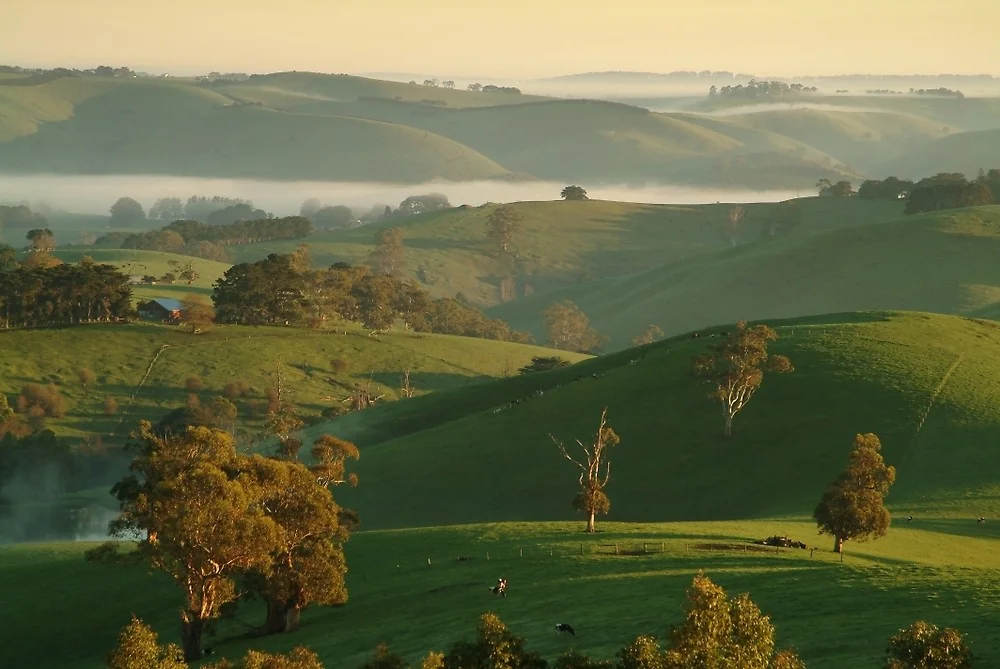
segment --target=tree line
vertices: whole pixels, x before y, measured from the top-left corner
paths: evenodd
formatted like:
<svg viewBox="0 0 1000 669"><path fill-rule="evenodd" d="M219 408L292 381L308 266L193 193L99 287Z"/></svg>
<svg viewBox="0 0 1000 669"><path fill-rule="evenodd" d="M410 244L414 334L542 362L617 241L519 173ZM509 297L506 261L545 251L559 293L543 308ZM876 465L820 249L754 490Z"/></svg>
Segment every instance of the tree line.
<svg viewBox="0 0 1000 669"><path fill-rule="evenodd" d="M99 247L149 250L183 254L224 262L229 256L224 246L256 243L266 241L296 239L305 237L312 233L312 222L303 216L291 216L281 218L263 218L237 221L226 224L214 225L194 220L177 220L160 229L139 233L112 232L97 239L95 245Z"/></svg>
<svg viewBox="0 0 1000 669"><path fill-rule="evenodd" d="M384 258L378 265L382 271L340 262L323 271L310 269L307 247L301 247L296 253L285 255L272 254L259 262L235 264L216 282L213 293L217 322L250 325L282 324L320 327L331 319L358 322L375 331L387 331L399 320L415 331L469 336L508 341L527 342L531 336L513 330L503 321L488 318L480 311L453 298L433 299L413 281L402 281L391 274L396 268Z"/></svg>
<svg viewBox="0 0 1000 669"><path fill-rule="evenodd" d="M810 87L799 83L789 84L779 81L758 81L752 78L746 85L726 86L718 88L714 85L709 88L709 97L752 99L775 99L791 97L796 97L802 94L815 93L818 89L814 87Z"/></svg>
<svg viewBox="0 0 1000 669"><path fill-rule="evenodd" d="M823 178L816 184L820 196L845 197L855 196L866 199L906 200L904 214L914 214L940 210L986 205L1000 202L1000 169L991 169L987 171L980 170L978 176L970 180L962 173L939 173L916 182L891 176L884 179L869 179L864 181L855 192L850 181L844 180L833 183Z"/></svg>
<svg viewBox="0 0 1000 669"><path fill-rule="evenodd" d="M0 269L0 326L5 328L34 327L128 320L133 316L129 278L112 266L95 264L90 260L75 265L61 264L46 268L19 266L5 270Z"/></svg>

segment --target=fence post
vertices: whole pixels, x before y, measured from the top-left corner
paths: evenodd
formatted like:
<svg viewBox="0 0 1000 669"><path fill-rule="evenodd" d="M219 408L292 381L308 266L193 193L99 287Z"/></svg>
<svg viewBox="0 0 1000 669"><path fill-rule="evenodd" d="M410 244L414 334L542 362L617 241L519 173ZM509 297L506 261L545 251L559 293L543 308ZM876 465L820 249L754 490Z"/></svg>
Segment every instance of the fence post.
<svg viewBox="0 0 1000 669"><path fill-rule="evenodd" d="M488 562L490 559L490 555L488 551L486 554L486 558Z"/></svg>
<svg viewBox="0 0 1000 669"><path fill-rule="evenodd" d="M645 541L643 544L643 554L648 553L647 543Z"/></svg>
<svg viewBox="0 0 1000 669"><path fill-rule="evenodd" d="M614 551L615 555L617 555L619 554L618 545L616 542L614 545Z"/></svg>
<svg viewBox="0 0 1000 669"><path fill-rule="evenodd" d="M665 542L662 542L661 540L661 552L665 552Z"/></svg>
<svg viewBox="0 0 1000 669"><path fill-rule="evenodd" d="M584 553L584 544L581 543L580 545L581 551L581 555L585 554Z"/></svg>
<svg viewBox="0 0 1000 669"><path fill-rule="evenodd" d="M519 556L523 558L523 547L519 549Z"/></svg>
<svg viewBox="0 0 1000 669"><path fill-rule="evenodd" d="M429 556L427 559L427 566L430 567L431 565L431 559Z"/></svg>

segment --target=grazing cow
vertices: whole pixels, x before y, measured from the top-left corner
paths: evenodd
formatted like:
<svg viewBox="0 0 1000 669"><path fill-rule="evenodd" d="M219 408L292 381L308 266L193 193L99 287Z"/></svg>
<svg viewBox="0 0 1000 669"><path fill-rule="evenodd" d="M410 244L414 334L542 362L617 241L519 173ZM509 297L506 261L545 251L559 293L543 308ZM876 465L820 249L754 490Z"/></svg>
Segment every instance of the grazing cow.
<svg viewBox="0 0 1000 669"><path fill-rule="evenodd" d="M575 637L575 632L573 628L569 624L563 623L555 624L555 628L558 633L562 633L571 635Z"/></svg>
<svg viewBox="0 0 1000 669"><path fill-rule="evenodd" d="M499 578L497 584L489 589L494 595L504 597L505 599L506 595L507 581L503 578Z"/></svg>
<svg viewBox="0 0 1000 669"><path fill-rule="evenodd" d="M978 524L984 524L986 519L985 518L984 516L980 516L977 520L978 520Z"/></svg>
<svg viewBox="0 0 1000 669"><path fill-rule="evenodd" d="M907 523L908 523L912 522L913 518L913 516L912 515L908 515L906 519Z"/></svg>

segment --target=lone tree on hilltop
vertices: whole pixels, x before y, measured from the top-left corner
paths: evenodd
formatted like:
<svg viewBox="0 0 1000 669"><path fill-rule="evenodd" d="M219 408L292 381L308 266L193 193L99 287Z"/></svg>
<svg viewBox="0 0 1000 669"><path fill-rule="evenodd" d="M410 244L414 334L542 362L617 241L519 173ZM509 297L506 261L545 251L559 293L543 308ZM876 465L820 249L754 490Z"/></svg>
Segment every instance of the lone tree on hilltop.
<svg viewBox="0 0 1000 669"><path fill-rule="evenodd" d="M695 361L695 370L716 387L708 396L722 404L724 420L724 436L732 436L732 423L735 416L749 401L759 388L766 372L787 373L795 371L787 356L769 355L767 349L768 342L777 340L777 332L762 323L750 328L745 321L740 321L733 332L723 342Z"/></svg>
<svg viewBox="0 0 1000 669"><path fill-rule="evenodd" d="M588 518L586 530L589 534L595 532L595 518L597 514L607 514L610 509L610 500L604 492L610 477L610 454L607 450L619 444L620 438L606 422L607 408L602 411L599 427L592 444L588 446L576 439L576 442L584 452L586 462L573 458L562 443L550 434L550 437L560 450L564 457L580 469L579 483L580 489L573 501L574 508L587 514Z"/></svg>
<svg viewBox="0 0 1000 669"><path fill-rule="evenodd" d="M895 467L885 465L880 451L882 443L874 433L856 434L848 466L827 488L813 514L821 534L832 534L835 538L834 552L842 553L844 541L851 540L866 541L884 536L891 522L891 517L883 502L895 480Z"/></svg>
<svg viewBox="0 0 1000 669"><path fill-rule="evenodd" d="M523 218L517 210L510 205L504 204L495 208L488 217L486 225L486 235L496 243L501 254L509 252L510 245L515 235L521 230Z"/></svg>
<svg viewBox="0 0 1000 669"><path fill-rule="evenodd" d="M567 300L550 305L542 314L550 343L554 348L582 352L592 351L601 347L607 342L607 338L603 336L590 327L589 319L583 311L572 301Z"/></svg>
<svg viewBox="0 0 1000 669"><path fill-rule="evenodd" d="M698 667L717 669L736 667L743 669L804 669L805 665L791 649L775 653L774 626L746 593L729 598L724 590L699 571L687 593L688 605L684 622L671 630L669 648L665 654L665 667Z"/></svg>
<svg viewBox="0 0 1000 669"><path fill-rule="evenodd" d="M972 667L973 656L961 632L952 628L941 629L934 625L921 620L891 637L886 652L886 669L967 669Z"/></svg>
<svg viewBox="0 0 1000 669"><path fill-rule="evenodd" d="M369 261L374 271L379 274L398 276L401 272L405 264L405 254L402 232L399 228L388 228L379 232L376 239L376 246L370 254Z"/></svg>
<svg viewBox="0 0 1000 669"><path fill-rule="evenodd" d="M137 223L146 220L146 214L140 203L134 199L129 197L122 197L115 202L110 208L111 218L109 224L112 227L130 227Z"/></svg>
<svg viewBox="0 0 1000 669"><path fill-rule="evenodd" d="M577 201L588 200L588 195L586 190L579 186L575 185L571 185L565 187L561 192L561 196L563 199L568 201L573 200Z"/></svg>

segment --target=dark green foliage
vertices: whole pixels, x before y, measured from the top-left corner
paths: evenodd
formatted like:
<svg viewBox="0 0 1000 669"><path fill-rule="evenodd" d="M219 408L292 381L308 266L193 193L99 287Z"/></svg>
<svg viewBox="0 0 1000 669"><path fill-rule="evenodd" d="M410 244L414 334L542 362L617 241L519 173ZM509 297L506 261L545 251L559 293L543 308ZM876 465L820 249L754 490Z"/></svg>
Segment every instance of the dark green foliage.
<svg viewBox="0 0 1000 669"><path fill-rule="evenodd" d="M0 205L0 229L31 228L43 228L47 227L48 223L44 216L34 212L28 207L24 205L10 206Z"/></svg>
<svg viewBox="0 0 1000 669"><path fill-rule="evenodd" d="M113 204L110 209L111 216L109 224L113 227L131 227L146 220L146 214L141 204L133 198L127 197L122 197Z"/></svg>
<svg viewBox="0 0 1000 669"><path fill-rule="evenodd" d="M339 263L326 270L303 270L297 267L291 255L281 256L272 254L262 261L240 264L231 268L216 283L213 299L216 307L216 322L244 324L278 324L301 325L309 323L322 323L331 318L358 322L375 331L388 331L400 318L416 331L473 336L510 341L526 342L528 335L513 331L502 321L489 319L478 310L448 298L431 301L430 297L413 282L405 282L388 275L373 273L366 268Z"/></svg>
<svg viewBox="0 0 1000 669"><path fill-rule="evenodd" d="M803 94L814 93L819 89L798 83L790 84L780 81L758 81L752 79L745 85L740 84L735 86L727 85L720 88L711 87L710 93L711 97L717 96L725 98L757 100L770 100L799 97Z"/></svg>
<svg viewBox="0 0 1000 669"><path fill-rule="evenodd" d="M112 266L87 264L74 265L61 264L51 267L19 268L0 273L0 327L9 328L54 325L73 325L88 322L122 320L132 316L131 293L128 277Z"/></svg>
<svg viewBox="0 0 1000 669"><path fill-rule="evenodd" d="M886 654L886 669L968 669L973 666L973 656L961 632L951 628L940 629L935 625L919 620L890 638Z"/></svg>
<svg viewBox="0 0 1000 669"><path fill-rule="evenodd" d="M571 650L558 657L552 666L552 669L614 669L615 664L607 660L599 660L593 659L574 650Z"/></svg>
<svg viewBox="0 0 1000 669"><path fill-rule="evenodd" d="M914 185L913 181L907 180L901 180L893 176L890 176L883 180L865 180L858 189L858 196L863 199L891 199L889 200L902 199L908 197Z"/></svg>
<svg viewBox="0 0 1000 669"><path fill-rule="evenodd" d="M222 209L212 212L207 218L206 223L211 226L227 226L240 222L266 220L270 218L269 214L263 210L259 209L254 209L251 204L241 203L228 206Z"/></svg>
<svg viewBox="0 0 1000 669"><path fill-rule="evenodd" d="M567 360L558 356L534 356L529 364L519 368L519 373L523 375L536 372L541 372L566 367L572 364Z"/></svg>
<svg viewBox="0 0 1000 669"><path fill-rule="evenodd" d="M409 215L441 210L451 208L451 204L448 199L444 194L436 193L410 196L403 200L395 212L400 215Z"/></svg>
<svg viewBox="0 0 1000 669"><path fill-rule="evenodd" d="M342 205L335 206L326 206L321 208L310 217L316 226L330 229L345 228L350 227L356 217L350 208Z"/></svg>
<svg viewBox="0 0 1000 669"><path fill-rule="evenodd" d="M942 173L921 180L912 187L906 205L905 214L913 214L948 209L977 206L994 203L993 193L985 183L967 181L964 175L956 173Z"/></svg>
<svg viewBox="0 0 1000 669"><path fill-rule="evenodd" d="M207 221L209 216L214 212L224 209L231 206L243 204L253 207L253 202L248 200L218 196L207 197L203 196L190 196L183 208L183 217L193 220L200 221ZM181 218L180 215L175 218Z"/></svg>

